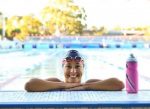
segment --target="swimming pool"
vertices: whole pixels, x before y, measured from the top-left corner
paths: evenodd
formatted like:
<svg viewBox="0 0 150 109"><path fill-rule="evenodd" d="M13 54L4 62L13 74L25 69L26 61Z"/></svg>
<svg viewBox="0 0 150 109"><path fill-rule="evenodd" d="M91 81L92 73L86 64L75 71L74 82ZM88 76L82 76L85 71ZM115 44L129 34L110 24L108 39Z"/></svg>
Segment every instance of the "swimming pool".
<svg viewBox="0 0 150 109"><path fill-rule="evenodd" d="M44 78L53 77L57 77L63 80L63 75L61 65L61 60L64 55L70 48L66 49L58 48L55 48L51 49L38 49L26 50L24 49L12 52L6 52L0 53L0 61L1 59L0 66L0 90L24 90L24 85L26 81L33 77ZM79 50L85 59L85 70L83 78L82 77L83 82L89 79L94 78L105 79L111 77L116 77L120 79L125 83L125 66L126 60L128 56L130 53L134 53L138 60L139 68L138 66L139 76L139 88L142 89L150 89L150 77L149 73L150 69L149 67L150 63L150 49L145 48L141 49L137 48L131 49L120 49L122 48L114 49L99 49L95 48L91 49L83 48L85 49L79 48L74 48L78 50Z"/></svg>

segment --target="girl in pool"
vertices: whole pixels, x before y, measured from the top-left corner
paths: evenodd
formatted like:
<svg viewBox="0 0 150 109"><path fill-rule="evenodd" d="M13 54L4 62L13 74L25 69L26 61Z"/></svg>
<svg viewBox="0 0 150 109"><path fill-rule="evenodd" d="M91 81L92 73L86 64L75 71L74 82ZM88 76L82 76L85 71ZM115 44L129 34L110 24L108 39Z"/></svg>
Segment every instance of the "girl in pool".
<svg viewBox="0 0 150 109"><path fill-rule="evenodd" d="M62 64L65 80L66 81L63 81L57 78L49 78L44 80L42 79L34 78L29 81L25 84L25 90L30 91L28 92L38 91L36 92L41 91L58 90L117 90L115 91L121 90L125 87L124 86L123 82L119 80L116 78L111 78L103 80L97 79L91 79L85 82L86 83L81 83L81 79L83 74L84 66L84 61L82 57L80 55L78 51L74 50L69 50L66 57L63 60Z"/></svg>

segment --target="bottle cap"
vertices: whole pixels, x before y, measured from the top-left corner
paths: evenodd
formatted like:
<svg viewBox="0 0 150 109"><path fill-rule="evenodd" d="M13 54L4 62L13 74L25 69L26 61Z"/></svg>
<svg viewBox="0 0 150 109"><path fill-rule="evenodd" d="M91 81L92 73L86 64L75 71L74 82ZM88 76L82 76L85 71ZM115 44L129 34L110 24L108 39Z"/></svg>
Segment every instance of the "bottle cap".
<svg viewBox="0 0 150 109"><path fill-rule="evenodd" d="M127 62L132 61L137 62L137 60L134 55L134 54L131 53L127 60Z"/></svg>

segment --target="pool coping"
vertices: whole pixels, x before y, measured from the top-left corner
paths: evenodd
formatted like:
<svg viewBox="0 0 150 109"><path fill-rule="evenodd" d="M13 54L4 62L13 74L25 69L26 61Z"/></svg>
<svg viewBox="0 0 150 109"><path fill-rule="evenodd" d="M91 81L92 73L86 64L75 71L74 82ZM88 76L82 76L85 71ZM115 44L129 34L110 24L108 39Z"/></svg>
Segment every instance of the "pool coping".
<svg viewBox="0 0 150 109"><path fill-rule="evenodd" d="M0 91L0 108L53 108L51 107L56 108L62 107L60 108L75 107L75 108L82 107L88 107L92 108L99 107L150 107L150 90L141 90L136 94L129 94L124 90L122 91L58 91L40 92L36 92L16 91Z"/></svg>

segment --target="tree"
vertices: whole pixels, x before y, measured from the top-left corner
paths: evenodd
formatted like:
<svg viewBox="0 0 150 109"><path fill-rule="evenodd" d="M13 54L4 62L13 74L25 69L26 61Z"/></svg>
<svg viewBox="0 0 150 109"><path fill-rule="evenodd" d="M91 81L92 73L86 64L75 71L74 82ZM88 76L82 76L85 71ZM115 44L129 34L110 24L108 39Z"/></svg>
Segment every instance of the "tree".
<svg viewBox="0 0 150 109"><path fill-rule="evenodd" d="M13 16L13 17L7 19L6 22L6 29L7 33L6 37L9 39L13 39L15 36L15 30L18 29L19 29L19 21L20 17L16 16Z"/></svg>
<svg viewBox="0 0 150 109"><path fill-rule="evenodd" d="M29 16L22 16L24 17L20 16L22 17L18 16L14 16L8 19L7 20L6 24L7 36L5 36L9 39L13 39L14 37L18 39L23 41L29 34L38 34L40 33L39 29L40 30L42 24L41 23L38 19L31 15L27 15Z"/></svg>
<svg viewBox="0 0 150 109"><path fill-rule="evenodd" d="M99 27L93 26L91 28L92 34L91 35L97 36L101 36L106 32L106 28L104 26L97 28Z"/></svg>
<svg viewBox="0 0 150 109"><path fill-rule="evenodd" d="M21 31L27 32L25 33L29 34L40 34L40 31L39 31L42 25L42 23L38 20L40 19L38 19L32 15L27 15L29 16L23 16L21 20L20 21L20 26L19 24Z"/></svg>
<svg viewBox="0 0 150 109"><path fill-rule="evenodd" d="M57 30L61 32L62 34L66 35L70 35L81 34L83 29L84 28L86 24L85 25L86 16L84 8L82 8L76 5L73 1L74 0L50 0L48 6L47 6L42 10L41 14L42 16L42 20L45 27L45 32L47 32L54 35Z"/></svg>

